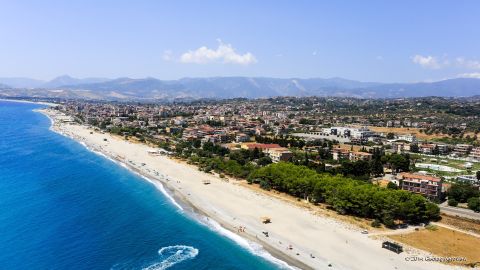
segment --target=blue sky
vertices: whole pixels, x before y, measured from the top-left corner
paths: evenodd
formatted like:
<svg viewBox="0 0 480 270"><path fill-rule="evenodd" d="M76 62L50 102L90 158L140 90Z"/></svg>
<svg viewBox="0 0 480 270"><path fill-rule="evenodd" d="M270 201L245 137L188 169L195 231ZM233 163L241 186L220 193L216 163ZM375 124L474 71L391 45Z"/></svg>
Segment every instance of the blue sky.
<svg viewBox="0 0 480 270"><path fill-rule="evenodd" d="M279 1L106 1L96 0L42 1L0 0L0 77L24 76L40 79L49 79L64 74L79 77L156 77L162 79L175 79L183 77L231 76L313 77L341 77L365 81L396 82L430 81L461 76L480 77L480 1Z"/></svg>

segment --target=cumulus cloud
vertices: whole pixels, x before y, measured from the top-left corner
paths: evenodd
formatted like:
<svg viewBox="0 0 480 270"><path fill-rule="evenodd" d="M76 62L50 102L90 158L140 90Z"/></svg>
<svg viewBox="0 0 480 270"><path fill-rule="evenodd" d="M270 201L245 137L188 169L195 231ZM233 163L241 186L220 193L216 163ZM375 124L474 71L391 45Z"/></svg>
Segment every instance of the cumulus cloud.
<svg viewBox="0 0 480 270"><path fill-rule="evenodd" d="M443 66L447 65L447 62L445 62L441 63L438 59L437 57L431 56L426 56L418 55L418 54L412 57L412 59L413 63L417 64L423 67L424 68L434 69L438 69L442 67Z"/></svg>
<svg viewBox="0 0 480 270"><path fill-rule="evenodd" d="M211 49L205 46L203 46L193 51L191 49L187 52L182 54L180 58L180 62L185 63L194 63L201 64L215 62L235 64L246 65L253 64L257 62L257 60L253 54L249 52L242 54L237 53L231 44L224 43L220 40L218 40L219 44L216 49Z"/></svg>
<svg viewBox="0 0 480 270"><path fill-rule="evenodd" d="M434 56L428 56L416 55L412 57L413 63L417 64L425 68L434 69L438 69L447 67L451 67L465 69L476 70L480 70L480 61L471 59L467 59L462 57L458 57L453 60L451 60L444 56L441 58Z"/></svg>

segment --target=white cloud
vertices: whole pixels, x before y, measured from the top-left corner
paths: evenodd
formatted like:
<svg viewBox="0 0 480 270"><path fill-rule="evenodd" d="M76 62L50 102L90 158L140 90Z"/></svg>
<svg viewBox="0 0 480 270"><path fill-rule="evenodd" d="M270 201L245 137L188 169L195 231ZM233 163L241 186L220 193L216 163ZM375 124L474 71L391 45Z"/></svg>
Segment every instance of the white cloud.
<svg viewBox="0 0 480 270"><path fill-rule="evenodd" d="M217 49L211 49L203 46L193 51L189 50L188 52L182 54L180 58L180 62L185 63L194 63L201 64L215 62L227 63L245 65L253 64L257 62L257 60L253 54L249 52L242 54L237 53L231 44L226 44L219 40L218 39L219 44Z"/></svg>
<svg viewBox="0 0 480 270"><path fill-rule="evenodd" d="M165 50L163 53L162 57L164 61L169 61L173 60L173 52L170 50Z"/></svg>
<svg viewBox="0 0 480 270"><path fill-rule="evenodd" d="M460 74L456 77L463 78L475 78L480 79L480 72L475 72L477 73L468 73Z"/></svg>
<svg viewBox="0 0 480 270"><path fill-rule="evenodd" d="M445 56L440 58L433 56L428 56L416 55L412 57L412 61L417 64L425 68L434 69L438 69L446 67L453 67L465 69L476 70L480 70L480 61L471 59L467 59L462 57L458 57L451 61Z"/></svg>
<svg viewBox="0 0 480 270"><path fill-rule="evenodd" d="M440 63L438 59L437 58L433 56L428 56L416 55L412 57L412 61L416 64L418 64L424 68L434 69L438 69L442 67L443 66L448 65L448 62Z"/></svg>
<svg viewBox="0 0 480 270"><path fill-rule="evenodd" d="M457 57L455 63L460 67L471 69L480 69L480 61L474 60L466 59L462 57Z"/></svg>

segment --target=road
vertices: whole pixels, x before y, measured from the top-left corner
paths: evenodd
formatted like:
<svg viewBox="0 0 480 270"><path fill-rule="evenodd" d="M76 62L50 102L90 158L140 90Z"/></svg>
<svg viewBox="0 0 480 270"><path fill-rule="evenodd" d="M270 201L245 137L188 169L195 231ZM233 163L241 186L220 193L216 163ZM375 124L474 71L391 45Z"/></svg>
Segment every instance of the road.
<svg viewBox="0 0 480 270"><path fill-rule="evenodd" d="M469 209L460 208L456 207L452 207L447 205L441 204L443 205L439 205L440 208L443 213L454 216L458 216L473 219L480 220L480 213L477 213Z"/></svg>

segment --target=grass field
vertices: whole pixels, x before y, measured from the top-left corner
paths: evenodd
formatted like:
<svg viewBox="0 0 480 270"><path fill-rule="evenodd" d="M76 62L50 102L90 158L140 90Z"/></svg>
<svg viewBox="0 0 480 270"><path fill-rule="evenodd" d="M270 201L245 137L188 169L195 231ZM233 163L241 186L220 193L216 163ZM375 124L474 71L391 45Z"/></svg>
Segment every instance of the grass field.
<svg viewBox="0 0 480 270"><path fill-rule="evenodd" d="M375 132L387 133L391 132L397 134L412 134L416 135L417 138L421 139L430 140L436 138L441 138L448 137L448 135L444 134L433 134L429 135L422 133L421 133L419 128L405 128L385 127L381 127L369 126L369 129Z"/></svg>
<svg viewBox="0 0 480 270"><path fill-rule="evenodd" d="M459 262L451 262L451 264L464 265L480 262L480 254L479 250L480 244L480 238L453 230L441 227L436 227L433 229L424 229L407 234L391 235L389 237L396 241L431 253L440 257L465 257L467 261Z"/></svg>

